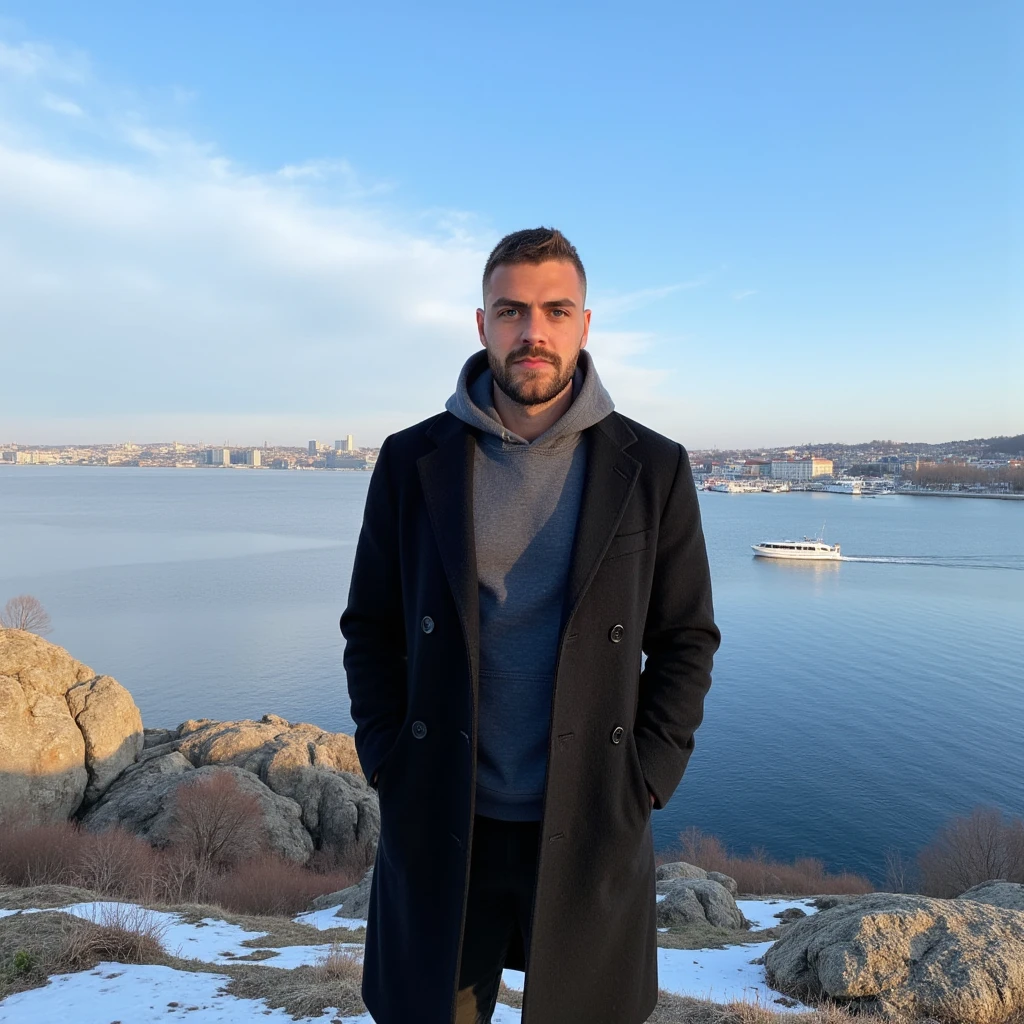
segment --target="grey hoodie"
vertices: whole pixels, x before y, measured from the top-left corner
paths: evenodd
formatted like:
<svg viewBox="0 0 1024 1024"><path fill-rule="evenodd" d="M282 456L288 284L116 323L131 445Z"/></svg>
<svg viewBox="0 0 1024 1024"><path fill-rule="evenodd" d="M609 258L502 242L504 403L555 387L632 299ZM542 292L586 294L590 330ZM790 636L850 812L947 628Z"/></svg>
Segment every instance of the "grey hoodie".
<svg viewBox="0 0 1024 1024"><path fill-rule="evenodd" d="M608 415L615 407L584 348L573 379L573 401L566 413L532 443L504 427L493 405L491 373L484 350L467 359L446 409L478 432L473 481L473 512L480 606L480 674L479 679L477 813L507 820L540 820L542 811L552 690L566 583L585 473L586 449L582 432Z"/></svg>

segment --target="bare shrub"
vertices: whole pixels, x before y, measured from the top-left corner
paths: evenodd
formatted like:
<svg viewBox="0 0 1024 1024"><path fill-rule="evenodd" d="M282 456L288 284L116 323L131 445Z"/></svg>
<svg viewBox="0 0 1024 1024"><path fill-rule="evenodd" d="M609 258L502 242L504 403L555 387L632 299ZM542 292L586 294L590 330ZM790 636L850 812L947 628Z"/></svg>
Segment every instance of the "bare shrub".
<svg viewBox="0 0 1024 1024"><path fill-rule="evenodd" d="M918 854L922 893L932 896L954 897L975 885L993 879L1024 883L1024 820L1006 818L998 808L978 807L966 816L955 817L940 829L934 840Z"/></svg>
<svg viewBox="0 0 1024 1024"><path fill-rule="evenodd" d="M50 884L73 884L80 854L79 829L70 822L0 829L0 877L15 886L32 886Z"/></svg>
<svg viewBox="0 0 1024 1024"><path fill-rule="evenodd" d="M31 595L23 594L10 599L0 613L0 626L7 628L21 629L41 636L51 632L52 624L49 616L38 599Z"/></svg>
<svg viewBox="0 0 1024 1024"><path fill-rule="evenodd" d="M154 896L161 867L161 858L147 841L120 827L116 827L97 833L79 832L79 849L73 874L73 883L102 895L151 901Z"/></svg>
<svg viewBox="0 0 1024 1024"><path fill-rule="evenodd" d="M329 874L317 873L272 853L239 864L232 870L213 879L210 888L210 899L224 908L238 913L276 915L292 915L307 910L312 900L318 896L345 888L359 880L361 876L340 872Z"/></svg>
<svg viewBox="0 0 1024 1024"><path fill-rule="evenodd" d="M681 834L678 848L659 856L659 863L682 860L707 870L721 872L735 878L739 892L759 895L772 894L800 896L824 894L860 894L873 891L874 887L867 878L846 872L835 874L829 873L821 861L814 858L799 858L791 863L772 860L763 848L754 848L748 856L739 856L729 853L718 838L691 827Z"/></svg>
<svg viewBox="0 0 1024 1024"><path fill-rule="evenodd" d="M913 864L907 861L899 848L891 846L886 848L884 856L885 864L885 885L887 892L902 893L913 891L913 885L912 878L914 874Z"/></svg>
<svg viewBox="0 0 1024 1024"><path fill-rule="evenodd" d="M178 788L169 836L170 843L189 853L200 870L217 870L236 864L261 852L267 843L263 813L259 801L255 796L243 792L234 777L227 771L208 775Z"/></svg>
<svg viewBox="0 0 1024 1024"><path fill-rule="evenodd" d="M151 898L154 903L169 905L207 903L211 897L211 887L215 877L212 870L200 864L188 850L173 846L159 851Z"/></svg>

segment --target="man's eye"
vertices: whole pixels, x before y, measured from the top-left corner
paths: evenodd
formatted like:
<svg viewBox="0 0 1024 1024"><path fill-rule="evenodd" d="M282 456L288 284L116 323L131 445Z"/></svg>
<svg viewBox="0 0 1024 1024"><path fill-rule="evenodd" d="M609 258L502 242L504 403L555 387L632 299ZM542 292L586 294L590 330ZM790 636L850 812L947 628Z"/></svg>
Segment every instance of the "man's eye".
<svg viewBox="0 0 1024 1024"><path fill-rule="evenodd" d="M553 315L557 313L558 318L562 318L568 315L567 311L563 309L556 308L551 311Z"/></svg>
<svg viewBox="0 0 1024 1024"><path fill-rule="evenodd" d="M506 309L502 310L498 313L498 317L503 317L507 314L514 315L518 312L514 309ZM508 317L511 318L511 316Z"/></svg>

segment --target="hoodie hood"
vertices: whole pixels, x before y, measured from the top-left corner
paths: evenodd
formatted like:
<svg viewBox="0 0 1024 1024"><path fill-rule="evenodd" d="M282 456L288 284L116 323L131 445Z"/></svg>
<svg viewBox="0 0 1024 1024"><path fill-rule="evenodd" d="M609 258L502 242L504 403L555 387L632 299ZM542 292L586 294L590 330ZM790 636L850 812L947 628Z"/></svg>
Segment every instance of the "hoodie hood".
<svg viewBox="0 0 1024 1024"><path fill-rule="evenodd" d="M550 446L562 439L568 439L594 425L614 410L614 403L601 382L586 348L580 350L577 367L573 377L573 401L564 414L532 443L505 427L493 405L493 378L485 351L479 351L470 356L462 367L455 390L445 405L445 409L470 426L510 444L537 448Z"/></svg>

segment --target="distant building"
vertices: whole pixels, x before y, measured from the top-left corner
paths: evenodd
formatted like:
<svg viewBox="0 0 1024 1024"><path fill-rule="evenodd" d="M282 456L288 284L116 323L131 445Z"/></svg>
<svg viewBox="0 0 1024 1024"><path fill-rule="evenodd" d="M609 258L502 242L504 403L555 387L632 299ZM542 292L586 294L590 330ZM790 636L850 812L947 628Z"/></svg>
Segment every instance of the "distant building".
<svg viewBox="0 0 1024 1024"><path fill-rule="evenodd" d="M259 449L242 449L230 451L230 464L235 465L258 467L261 465L261 453Z"/></svg>
<svg viewBox="0 0 1024 1024"><path fill-rule="evenodd" d="M231 461L231 449L227 448L211 448L206 451L206 463L212 465L230 465Z"/></svg>
<svg viewBox="0 0 1024 1024"><path fill-rule="evenodd" d="M809 480L818 476L831 476L833 471L833 464L832 460L813 457L804 459L771 460L771 478L793 481Z"/></svg>
<svg viewBox="0 0 1024 1024"><path fill-rule="evenodd" d="M351 453L355 451L354 438L352 434L348 434L344 440L336 440L334 444L335 451L342 451L347 453Z"/></svg>
<svg viewBox="0 0 1024 1024"><path fill-rule="evenodd" d="M367 458L361 455L353 454L343 451L335 451L328 453L326 461L326 468L333 469L362 469L367 467Z"/></svg>
<svg viewBox="0 0 1024 1024"><path fill-rule="evenodd" d="M38 456L36 452L18 451L5 451L2 453L3 461L15 464L36 464L38 461Z"/></svg>
<svg viewBox="0 0 1024 1024"><path fill-rule="evenodd" d="M295 461L293 459L286 457L280 457L272 460L269 468L278 469L291 469Z"/></svg>
<svg viewBox="0 0 1024 1024"><path fill-rule="evenodd" d="M748 459L742 464L741 471L742 476L758 477L763 476L768 477L771 473L772 464L770 460L759 459Z"/></svg>

